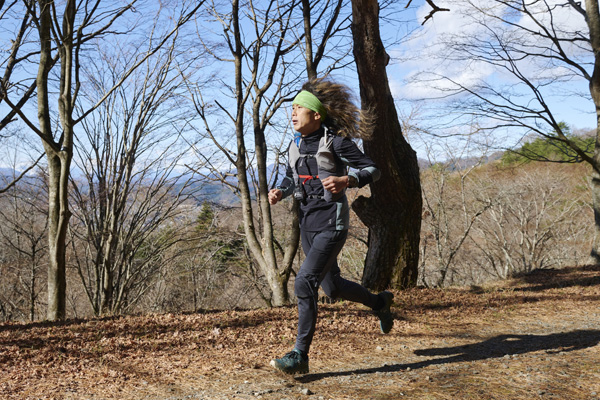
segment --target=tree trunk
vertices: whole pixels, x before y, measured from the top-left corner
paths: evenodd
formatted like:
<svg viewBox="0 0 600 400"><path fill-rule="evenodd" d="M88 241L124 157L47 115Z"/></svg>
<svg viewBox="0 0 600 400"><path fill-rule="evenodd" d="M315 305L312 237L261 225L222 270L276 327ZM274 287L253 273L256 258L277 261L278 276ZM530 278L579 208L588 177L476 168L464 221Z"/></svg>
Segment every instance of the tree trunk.
<svg viewBox="0 0 600 400"><path fill-rule="evenodd" d="M49 229L48 233L49 247L48 284L48 299L47 318L51 320L64 319L66 315L66 242L68 223L70 216L67 199L67 187L69 168L61 158L50 150L48 154L49 192Z"/></svg>
<svg viewBox="0 0 600 400"><path fill-rule="evenodd" d="M100 314L105 315L110 315L112 312L114 290L113 292L114 265L113 263L114 257L111 256L113 246L113 242L109 234L109 239L103 245L107 246L103 249L104 253L101 266L102 274L102 289L100 310Z"/></svg>
<svg viewBox="0 0 600 400"><path fill-rule="evenodd" d="M289 304L289 295L287 285L291 271L293 255L289 255L288 250L297 250L297 244L292 243L286 250L283 268L278 268L277 259L275 251L272 221L268 196L266 155L267 149L264 134L264 126L261 126L260 105L265 92L272 83L272 77L260 88L256 85L256 98L253 105L253 130L259 182L257 201L258 213L258 228L256 225L253 210L253 203L247 173L247 152L245 140L245 133L247 128L244 122L245 105L249 98L245 96L243 75L244 67L244 49L239 19L240 5L238 0L233 0L232 5L232 23L234 39L234 46L233 53L235 69L235 88L237 108L235 121L237 142L237 156L236 163L238 184L241 202L245 235L252 257L265 276L272 293L271 306L277 306ZM253 66L250 70L254 77L250 80L255 83L258 71L263 67L259 65L261 46L254 48ZM282 42L279 38L279 44L276 61L282 56L281 49ZM275 61L271 66L272 74L277 66Z"/></svg>
<svg viewBox="0 0 600 400"><path fill-rule="evenodd" d="M586 21L588 25L590 34L590 41L594 52L595 58L593 73L591 77L589 86L591 95L595 105L597 118L596 135L595 149L593 158L592 189L594 215L596 232L592 250L592 255L597 262L600 262L600 18L598 0L585 0L587 17Z"/></svg>
<svg viewBox="0 0 600 400"><path fill-rule="evenodd" d="M64 74L70 67L70 58L65 66L64 61L66 48L61 48L61 96L59 104L63 126L62 140L56 143L52 132L50 112L48 97L48 76L53 63L51 55L51 2L47 0L40 0L39 30L40 42L40 60L36 82L38 101L38 117L40 125L40 135L43 140L48 161L49 185L48 235L49 245L48 285L48 301L47 316L49 320L63 319L66 315L66 237L70 213L68 207L68 178L72 153L72 124L70 120L65 123L63 119L66 114L64 108L67 103L71 108L70 85L70 79L65 82ZM73 5L70 1L71 9L67 8L71 12ZM69 37L65 37L66 41L70 42Z"/></svg>
<svg viewBox="0 0 600 400"><path fill-rule="evenodd" d="M362 282L367 287L374 290L382 290L388 287L403 288L414 286L417 280L422 203L418 164L415 152L403 137L394 102L389 86L385 67L388 59L379 34L379 9L378 2L374 0L352 0L353 14L352 30L354 41L354 54L359 77L361 100L363 109L372 108L375 118L372 139L363 142L365 153L376 163L382 174L379 181L371 185L371 198L361 196L352 205L353 209L369 229L368 248Z"/></svg>

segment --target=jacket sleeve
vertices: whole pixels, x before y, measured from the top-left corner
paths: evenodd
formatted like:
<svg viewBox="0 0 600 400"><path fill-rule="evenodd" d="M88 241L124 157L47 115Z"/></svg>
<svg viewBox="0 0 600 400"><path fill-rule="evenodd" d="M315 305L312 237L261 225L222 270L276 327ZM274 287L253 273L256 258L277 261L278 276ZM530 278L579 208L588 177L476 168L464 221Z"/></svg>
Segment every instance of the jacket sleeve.
<svg viewBox="0 0 600 400"><path fill-rule="evenodd" d="M360 150L354 141L348 138L339 138L338 140L334 140L334 150L339 158L348 166L356 170L357 171L350 171L348 174L356 179L358 188L376 181L380 178L381 173L373 161Z"/></svg>
<svg viewBox="0 0 600 400"><path fill-rule="evenodd" d="M281 183L277 186L277 189L281 190L283 194L282 198L283 198L287 197L293 193L295 186L294 180L293 177L293 172L291 168L288 163L286 170L286 176L282 179Z"/></svg>

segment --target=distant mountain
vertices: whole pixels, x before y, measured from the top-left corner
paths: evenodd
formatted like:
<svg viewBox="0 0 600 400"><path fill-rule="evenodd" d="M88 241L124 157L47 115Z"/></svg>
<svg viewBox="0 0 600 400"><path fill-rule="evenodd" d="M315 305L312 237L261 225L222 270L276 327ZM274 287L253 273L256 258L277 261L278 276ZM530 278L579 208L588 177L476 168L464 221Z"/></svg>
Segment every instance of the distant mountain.
<svg viewBox="0 0 600 400"><path fill-rule="evenodd" d="M418 157L417 161L420 171L422 171L429 168L432 164L427 160L419 158Z"/></svg>
<svg viewBox="0 0 600 400"><path fill-rule="evenodd" d="M421 171L425 170L436 164L441 164L448 165L448 168L453 171L463 170L471 167L478 164L485 164L501 159L504 153L503 151L499 151L491 154L487 156L479 157L471 157L463 158L459 159L455 162L442 161L434 163L433 164L427 160L422 159L418 159L418 164Z"/></svg>
<svg viewBox="0 0 600 400"><path fill-rule="evenodd" d="M239 197L227 186L217 181L202 181L199 177L196 182L192 183L189 189L200 204L205 201L228 206L236 205L239 201ZM490 155L481 160L475 157L461 159L450 168L453 170L465 169L479 162L487 163L501 158L503 152L498 152ZM267 177L276 177L276 182L270 184L273 186L279 184L285 175L286 169L286 165L279 165L278 171L275 171L275 165L272 164L267 167ZM0 188L3 181L8 182L12 181L12 177L21 173L8 168L0 168ZM433 166L428 160L418 159L418 164L421 171L425 170ZM181 177L181 184L175 187L177 191L190 176L186 175ZM71 176L83 176L82 172L78 169L74 169ZM232 184L237 180L235 176L231 176L228 178ZM251 195L254 197L253 187L251 185ZM250 182L252 177L249 173L248 178Z"/></svg>
<svg viewBox="0 0 600 400"><path fill-rule="evenodd" d="M15 175L17 176L22 172L20 171L14 171L13 169L7 168L0 168L0 177L3 179L13 179L11 178Z"/></svg>
<svg viewBox="0 0 600 400"><path fill-rule="evenodd" d="M13 182L13 180L17 178L23 171L14 170L9 168L0 168L0 188L4 187L3 186ZM20 179L23 183L29 181L30 183L37 178L32 174L35 172L31 171Z"/></svg>
<svg viewBox="0 0 600 400"><path fill-rule="evenodd" d="M194 196L199 204L205 202L214 203L225 206L232 206L239 203L239 198L233 193L231 189L227 187L223 184L218 182L198 182L192 184L189 189L194 192Z"/></svg>

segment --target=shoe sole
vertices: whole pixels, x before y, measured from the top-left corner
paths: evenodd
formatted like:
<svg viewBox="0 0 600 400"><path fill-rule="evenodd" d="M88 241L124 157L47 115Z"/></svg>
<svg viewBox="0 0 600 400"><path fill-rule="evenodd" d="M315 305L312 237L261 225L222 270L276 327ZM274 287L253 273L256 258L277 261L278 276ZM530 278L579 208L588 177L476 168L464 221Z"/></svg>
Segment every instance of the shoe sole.
<svg viewBox="0 0 600 400"><path fill-rule="evenodd" d="M393 328L393 322L392 320L391 327L390 325L389 329L384 329L384 328L381 323L380 321L380 329L381 333L386 334L388 334Z"/></svg>
<svg viewBox="0 0 600 400"><path fill-rule="evenodd" d="M393 304L393 300L394 296L390 292L386 292L392 296L386 296L386 303L384 307L387 308L391 322L389 328L390 329L384 329L383 324L383 320L379 316L380 322L380 331L384 334L388 334L393 328L394 322L394 318L392 313L391 312L391 307ZM388 298L389 300L389 306L387 303Z"/></svg>
<svg viewBox="0 0 600 400"><path fill-rule="evenodd" d="M308 368L304 369L300 369L295 371L286 371L278 367L276 361L271 359L270 364L274 369L287 375L304 374L308 373L309 371L309 369Z"/></svg>

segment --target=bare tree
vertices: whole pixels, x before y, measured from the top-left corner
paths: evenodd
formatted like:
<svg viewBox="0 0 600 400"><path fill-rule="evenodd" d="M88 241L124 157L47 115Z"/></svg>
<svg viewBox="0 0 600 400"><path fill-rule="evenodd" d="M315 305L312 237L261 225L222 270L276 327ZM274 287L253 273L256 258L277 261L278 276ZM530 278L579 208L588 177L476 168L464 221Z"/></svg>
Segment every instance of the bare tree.
<svg viewBox="0 0 600 400"><path fill-rule="evenodd" d="M473 71L488 69L497 73L494 78L466 81L446 73L425 74L420 77L443 90L442 95L445 99L457 94L455 105L460 114L481 119L482 125L494 132L518 131L526 135L535 134L564 148L570 148L575 156L570 160L587 162L593 169L593 191L595 222L597 239L591 252L598 260L600 237L600 117L596 128L594 153L590 154L586 146L569 135L557 114L566 102L583 99L594 105L597 115L600 116L600 26L599 4L597 0L555 2L544 0L525 2L518 0L499 0L480 2L465 0L456 3L458 8L465 11L455 18L463 18L463 33L444 34L433 54L445 62L453 62ZM579 82L586 82L585 89L579 89ZM495 79L499 76L508 76L508 80ZM554 101L560 96L563 102Z"/></svg>
<svg viewBox="0 0 600 400"><path fill-rule="evenodd" d="M117 21L121 22L125 14L132 12L135 1L111 8L98 0L78 3L73 0L67 0L63 3L46 0L24 1L22 13L31 16L31 25L38 36L36 41L31 43L31 52L38 55L37 63L38 71L34 83L37 96L37 124L33 121L20 105L5 94L4 101L11 109L10 113L16 113L31 130L41 139L47 159L49 182L49 225L48 308L47 317L52 320L64 318L66 311L66 295L65 260L68 223L71 215L68 202L68 189L74 142L74 128L91 112L142 63L155 52L193 15L201 4L196 4L178 17L174 18L174 28L157 39L150 48L133 59L128 69L114 87L79 113L75 109L82 85L80 73L81 59L95 40L125 32L127 27L117 28ZM52 108L51 104L58 104L57 112ZM58 82L58 88L54 91L54 82ZM55 73L55 65L60 66Z"/></svg>
<svg viewBox="0 0 600 400"><path fill-rule="evenodd" d="M170 230L167 225L190 210L186 204L192 200L199 187L191 184L195 177L183 170L183 158L188 150L181 137L186 132L189 112L182 103L182 74L186 73L185 64L175 62L182 50L174 35L169 44L146 61L143 67L134 72L128 81L118 86L104 102L81 123L84 134L77 138L75 163L83 175L83 179L73 178L74 211L78 227L73 227L80 243L86 243L83 254L75 247L77 266L91 304L96 314L115 314L133 305L134 291L143 292L142 288L151 286L156 270L152 261L159 257L182 237L181 229ZM113 88L128 68L126 56L114 57L107 51L102 57L112 61L108 66L111 73L107 74L93 65L87 66L85 72L89 77L88 96L100 95Z"/></svg>
<svg viewBox="0 0 600 400"><path fill-rule="evenodd" d="M211 175L230 187L240 197L246 239L253 259L259 269L266 278L271 294L266 297L272 305L286 304L290 300L287 286L298 245L299 229L291 229L284 245L280 245L274 233L270 206L267 195L270 186L277 178L278 168L268 171L269 162L279 165L284 146L288 143L288 139L272 128L287 130L287 124L276 117L276 113L285 101L290 100L306 71L303 67L309 65L309 76L316 73L318 65L326 53L325 47L332 34L340 30L346 19L338 17L341 2L337 2L332 9L329 2L318 11L317 6L305 3L303 15L294 14L301 2L282 3L275 0L262 4L260 8L253 3L244 3L234 0L229 11L220 12L216 5L211 8L216 20L220 21L227 54L214 52L217 59L230 61L232 67L234 80L218 80L233 101L229 106L221 102L208 103L200 90L193 93L198 114L204 123L205 136L213 142L225 163L220 165L216 163L213 151L200 154L204 167L210 167ZM235 144L231 143L232 136L219 136L216 112L223 114L235 133ZM326 26L324 33L319 35L317 52L313 55L312 46L316 40L314 33L322 23ZM305 48L304 54L298 49L307 31L313 32L313 38ZM276 139L267 140L268 129L276 134ZM269 158L269 145L273 146L274 159ZM317 15L316 21L311 21L308 16ZM312 13L306 11L310 5Z"/></svg>
<svg viewBox="0 0 600 400"><path fill-rule="evenodd" d="M225 208L205 202L199 215L193 234L184 252L184 276L187 281L192 280L193 300L194 310L201 308L236 308L242 301L248 305L248 291L255 289L261 296L263 288L257 287L261 284L246 273L253 264L243 237L238 231L239 226L231 226L223 220L238 214L231 209Z"/></svg>
<svg viewBox="0 0 600 400"><path fill-rule="evenodd" d="M326 49L336 46L329 43L333 40L343 36L350 27L351 14L343 14L345 7L343 0L328 0L321 6L316 1L313 5L309 0L302 0L303 26L303 36L300 44L304 46L304 57L306 65L306 72L309 80L316 79L319 75L319 66L323 60L329 59L330 62L326 63L326 70L321 74L326 75L335 70L346 66L351 61L345 62L340 62L346 58L344 52L337 54L329 49L326 53ZM350 47L348 47L348 53L350 53Z"/></svg>
<svg viewBox="0 0 600 400"><path fill-rule="evenodd" d="M476 226L476 234L472 236L473 241L483 256L482 266L489 268L492 275L504 278L538 269L577 263L578 259L573 257L573 249L576 243L585 243L586 232L584 222L585 215L590 216L589 208L582 200L587 191L571 188L568 192L564 189L572 186L571 180L575 172L550 170L539 165L532 166L526 171L521 170L517 176L506 170L506 178L494 179L495 185L480 183L479 195L492 205Z"/></svg>
<svg viewBox="0 0 600 400"><path fill-rule="evenodd" d="M457 259L460 251L471 236L471 232L482 215L491 207L492 203L490 199L484 200L477 198L470 175L483 164L486 155L482 155L469 166L462 167L460 158L469 150L466 146L462 152L447 151L448 159L444 162L435 163L423 173L422 184L424 207L424 213L423 242L421 246L422 268L422 278L426 286L444 287L451 282L452 271L459 270L455 266L461 263ZM425 273L425 264L430 262L435 265L434 269L438 278L432 283L427 279L430 273ZM429 247L432 247L432 256L428 254Z"/></svg>
<svg viewBox="0 0 600 400"><path fill-rule="evenodd" d="M1 48L8 48L6 58L0 59L0 67L4 69L0 80L0 106L10 96L19 99L15 101L15 108L8 111L0 121L0 140L10 137L13 133L8 127L10 123L16 122L17 109L21 109L33 96L35 89L35 82L14 78L20 74L13 74L18 69L20 64L25 64L35 57L36 53L26 52L22 49L27 46L28 37L31 32L31 15L18 7L18 1L13 1L5 7L0 7L0 22L6 26L12 25L12 36L6 35L4 40L0 42ZM12 181L4 183L0 188L0 193L6 192L35 167L44 155L41 155L18 175L14 176Z"/></svg>
<svg viewBox="0 0 600 400"><path fill-rule="evenodd" d="M19 52L23 53L24 42L27 41L27 37L30 32L31 15L19 8L16 0L5 7L0 8L0 20L5 24L14 24L12 37L6 37L6 42L3 41L3 48L8 48L7 54L6 58L0 60L0 65L4 68L0 83L0 105L10 95L20 97L16 104L19 109L27 102L34 92L35 86L31 82L21 81L14 81L13 74L18 67L19 63L23 63L34 57L32 53L20 54ZM6 137L7 133L4 129L11 123L15 121L16 110L11 110L0 122L0 138Z"/></svg>
<svg viewBox="0 0 600 400"><path fill-rule="evenodd" d="M10 190L0 197L0 245L2 249L3 258L0 262L2 273L2 286L0 297L5 319L15 319L22 318L32 321L39 317L42 310L42 305L39 297L43 290L42 280L45 275L42 269L45 265L44 261L47 257L47 205L45 177L41 174L22 180Z"/></svg>

